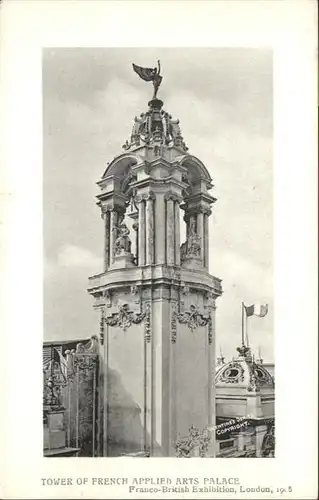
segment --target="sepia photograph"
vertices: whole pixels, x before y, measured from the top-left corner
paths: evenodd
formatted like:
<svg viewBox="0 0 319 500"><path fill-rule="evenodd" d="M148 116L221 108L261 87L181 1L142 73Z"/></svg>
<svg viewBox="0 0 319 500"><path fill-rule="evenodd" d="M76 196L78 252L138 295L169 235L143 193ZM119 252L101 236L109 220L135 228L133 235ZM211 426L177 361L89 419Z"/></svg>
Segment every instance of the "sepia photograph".
<svg viewBox="0 0 319 500"><path fill-rule="evenodd" d="M42 52L43 188L43 282L44 304L43 331L43 394L43 457L82 457L275 458L275 401L273 187L273 50L266 48L79 48L47 47Z"/></svg>
<svg viewBox="0 0 319 500"><path fill-rule="evenodd" d="M137 499L141 498L262 499L317 499L318 455L315 445L317 435L318 255L317 228L318 180L317 135L318 81L317 8L312 0L206 1L80 0L54 2L49 0L2 0L0 11L1 36L0 131L0 239L2 382L0 498ZM299 407L307 410L307 438L297 438Z"/></svg>

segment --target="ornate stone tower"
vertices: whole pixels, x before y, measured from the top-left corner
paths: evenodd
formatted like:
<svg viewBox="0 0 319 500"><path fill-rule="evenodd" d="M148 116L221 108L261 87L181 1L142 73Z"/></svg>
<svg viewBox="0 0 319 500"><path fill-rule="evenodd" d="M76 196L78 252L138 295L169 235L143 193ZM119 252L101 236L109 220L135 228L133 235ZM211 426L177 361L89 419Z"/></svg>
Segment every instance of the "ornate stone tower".
<svg viewBox="0 0 319 500"><path fill-rule="evenodd" d="M163 110L163 102L154 97L148 104L148 111L135 118L131 137L123 147L124 151L109 163L98 185L101 191L97 198L104 225L104 272L90 278L89 290L101 315L100 332L102 376L100 381L103 387L99 411L98 434L101 438L100 455L111 456L143 453L150 456L175 456L175 444L177 439L186 435L192 425L201 430L215 422L215 399L212 375L215 371L215 301L222 293L220 280L209 274L208 219L215 199L208 193L212 187L210 175L202 162L189 153L182 136L178 120L173 120L170 114ZM184 224L182 214L185 222L185 241L181 242L181 224Z"/></svg>

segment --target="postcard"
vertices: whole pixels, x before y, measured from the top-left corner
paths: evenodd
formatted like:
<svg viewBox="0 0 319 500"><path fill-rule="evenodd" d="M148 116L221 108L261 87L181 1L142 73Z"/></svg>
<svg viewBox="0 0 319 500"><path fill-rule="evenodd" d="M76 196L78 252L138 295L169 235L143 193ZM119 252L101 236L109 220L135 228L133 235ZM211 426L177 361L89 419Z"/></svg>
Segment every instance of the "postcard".
<svg viewBox="0 0 319 500"><path fill-rule="evenodd" d="M5 176L2 183L4 300L4 409L1 416L4 441L0 481L2 498L315 498L317 473L315 381L317 372L316 345L316 147L316 12L313 2L181 2L106 1L38 2L30 1L3 2L1 64L3 96Z"/></svg>

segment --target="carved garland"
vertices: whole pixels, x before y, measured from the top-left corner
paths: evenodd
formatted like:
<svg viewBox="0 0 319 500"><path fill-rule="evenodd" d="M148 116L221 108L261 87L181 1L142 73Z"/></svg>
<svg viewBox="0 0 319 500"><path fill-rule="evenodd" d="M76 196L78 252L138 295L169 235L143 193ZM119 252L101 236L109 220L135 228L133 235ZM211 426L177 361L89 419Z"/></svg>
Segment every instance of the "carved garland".
<svg viewBox="0 0 319 500"><path fill-rule="evenodd" d="M118 326L125 331L133 324L138 324L142 322L145 317L145 312L139 313L134 312L129 310L129 304L124 304L119 307L119 313L114 313L110 316L105 318L105 322L110 326Z"/></svg>
<svg viewBox="0 0 319 500"><path fill-rule="evenodd" d="M209 345L211 345L213 340L213 325L211 313L209 313L208 324L208 341Z"/></svg>
<svg viewBox="0 0 319 500"><path fill-rule="evenodd" d="M145 342L149 343L151 340L151 307L149 302L147 302L145 308L145 317L144 336Z"/></svg>
<svg viewBox="0 0 319 500"><path fill-rule="evenodd" d="M176 305L174 302L172 305L171 328L171 340L172 344L175 344L177 335L176 336L177 328L177 318L176 309Z"/></svg>
<svg viewBox="0 0 319 500"><path fill-rule="evenodd" d="M192 304L190 307L190 310L183 313L179 313L177 316L179 323L185 324L193 331L199 327L208 325L209 320L209 316L205 316L199 312L198 307Z"/></svg>
<svg viewBox="0 0 319 500"><path fill-rule="evenodd" d="M145 307L145 311L139 313L129 310L129 304L124 304L119 307L119 313L114 313L110 316L105 318L105 323L111 326L117 326L121 328L124 332L130 327L134 324L140 324L145 319L144 334L144 338L146 342L150 342L151 338L151 310L150 303L146 303Z"/></svg>
<svg viewBox="0 0 319 500"><path fill-rule="evenodd" d="M193 305L190 306L190 310L182 313L176 311L176 305L174 302L172 305L171 328L171 340L172 344L176 344L177 334L177 321L182 324L186 324L193 332L199 327L208 325L208 342L210 346L212 344L213 336L213 326L211 313L204 315L200 313L197 306Z"/></svg>
<svg viewBox="0 0 319 500"><path fill-rule="evenodd" d="M105 331L104 333L105 317L105 311L103 307L101 310L100 328L100 343L103 347L104 343L104 339Z"/></svg>

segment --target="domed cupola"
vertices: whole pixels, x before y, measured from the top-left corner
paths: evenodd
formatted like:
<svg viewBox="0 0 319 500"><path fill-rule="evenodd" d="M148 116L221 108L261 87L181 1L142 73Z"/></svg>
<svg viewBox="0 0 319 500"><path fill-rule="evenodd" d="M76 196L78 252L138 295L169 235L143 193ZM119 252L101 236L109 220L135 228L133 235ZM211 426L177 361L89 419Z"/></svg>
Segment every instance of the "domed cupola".
<svg viewBox="0 0 319 500"><path fill-rule="evenodd" d="M215 375L216 393L217 416L235 416L239 417L248 416L255 418L259 418L273 413L274 399L274 381L271 375L263 365L255 361L250 347L243 345L237 349L239 356L233 357L231 361L221 365L217 370Z"/></svg>
<svg viewBox="0 0 319 500"><path fill-rule="evenodd" d="M216 382L216 386L231 387L235 386L239 388L247 390L249 392L258 392L264 388L274 388L274 382L272 377L263 365L259 364L255 361L250 348L243 345L237 349L239 355L235 357L229 362L221 366L217 371L215 379Z"/></svg>

